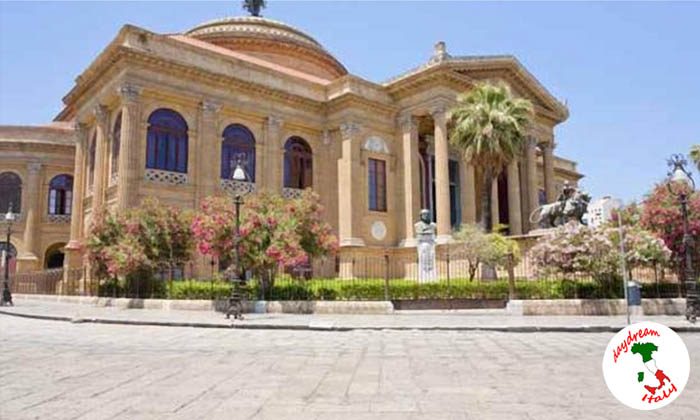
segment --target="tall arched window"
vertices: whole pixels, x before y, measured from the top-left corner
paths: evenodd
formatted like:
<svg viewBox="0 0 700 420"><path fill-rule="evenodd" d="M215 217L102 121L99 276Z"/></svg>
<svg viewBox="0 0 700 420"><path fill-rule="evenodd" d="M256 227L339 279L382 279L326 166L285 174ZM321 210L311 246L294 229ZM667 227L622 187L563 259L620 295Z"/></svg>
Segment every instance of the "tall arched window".
<svg viewBox="0 0 700 420"><path fill-rule="evenodd" d="M88 161L88 189L91 189L94 184L94 174L96 155L96 143L97 135L96 130L90 142L89 148Z"/></svg>
<svg viewBox="0 0 700 420"><path fill-rule="evenodd" d="M312 187L313 183L312 176L312 169L313 161L311 148L305 140L299 137L290 137L285 144L284 169L284 187L302 189Z"/></svg>
<svg viewBox="0 0 700 420"><path fill-rule="evenodd" d="M70 215L71 212L73 181L73 176L62 174L52 178L49 184L49 196L48 213L52 215Z"/></svg>
<svg viewBox="0 0 700 420"><path fill-rule="evenodd" d="M223 137L221 153L221 179L230 179L237 160L240 159L243 166L246 172L250 182L255 182L255 140L253 134L245 126L238 124L231 124L224 129L223 133Z"/></svg>
<svg viewBox="0 0 700 420"><path fill-rule="evenodd" d="M150 169L156 169L183 173L187 173L188 151L188 127L186 122L180 114L170 109L161 108L153 112L148 119L147 152L146 167Z"/></svg>
<svg viewBox="0 0 700 420"><path fill-rule="evenodd" d="M12 172L4 172L0 174L0 214L5 214L8 210L11 203L12 205L12 209L13 213L21 213L21 190L22 182L20 177L16 174Z"/></svg>
<svg viewBox="0 0 700 420"><path fill-rule="evenodd" d="M122 114L120 111L115 121L112 133L111 163L110 172L112 176L118 173L120 145Z"/></svg>

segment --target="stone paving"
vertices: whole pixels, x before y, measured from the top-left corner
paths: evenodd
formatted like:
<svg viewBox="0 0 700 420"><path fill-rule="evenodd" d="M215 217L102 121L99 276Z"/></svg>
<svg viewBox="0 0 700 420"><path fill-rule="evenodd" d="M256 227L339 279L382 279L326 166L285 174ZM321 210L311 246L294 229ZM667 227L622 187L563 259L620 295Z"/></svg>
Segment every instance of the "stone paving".
<svg viewBox="0 0 700 420"><path fill-rule="evenodd" d="M617 331L626 325L626 316L523 316L509 315L503 310L433 311L400 311L385 315L304 315L271 313L267 314L246 314L245 321L226 320L222 313L211 311L171 310L127 309L80 304L51 302L27 299L16 300L16 306L0 308L0 316L8 314L49 317L80 322L98 321L120 323L139 323L180 326L186 325L227 328L233 325L240 328L327 329L423 329L429 330L442 329L486 329L510 331L541 329L553 329L565 332L592 329L603 331ZM645 320L658 322L680 331L700 332L700 324L691 324L682 316L632 316L632 322Z"/></svg>
<svg viewBox="0 0 700 420"><path fill-rule="evenodd" d="M700 377L694 369L700 368L700 334L682 334L691 355L691 377L683 394L672 405L656 412L636 412L618 403L607 390L601 372L602 354L612 333L512 333L473 331L354 331L342 332L149 327L59 322L0 316L0 419L326 419L617 419L696 419L700 404Z"/></svg>

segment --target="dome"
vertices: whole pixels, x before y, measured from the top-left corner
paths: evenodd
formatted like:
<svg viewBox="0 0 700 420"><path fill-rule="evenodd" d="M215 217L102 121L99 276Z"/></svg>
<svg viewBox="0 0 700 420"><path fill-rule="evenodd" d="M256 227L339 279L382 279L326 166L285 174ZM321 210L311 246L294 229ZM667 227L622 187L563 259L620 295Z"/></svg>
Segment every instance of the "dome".
<svg viewBox="0 0 700 420"><path fill-rule="evenodd" d="M317 76L325 79L332 80L348 73L345 67L329 53L315 39L301 31L286 24L260 17L248 16L246 17L234 17L219 19L203 23L186 32L186 36L193 38L235 51L242 52L273 63Z"/></svg>

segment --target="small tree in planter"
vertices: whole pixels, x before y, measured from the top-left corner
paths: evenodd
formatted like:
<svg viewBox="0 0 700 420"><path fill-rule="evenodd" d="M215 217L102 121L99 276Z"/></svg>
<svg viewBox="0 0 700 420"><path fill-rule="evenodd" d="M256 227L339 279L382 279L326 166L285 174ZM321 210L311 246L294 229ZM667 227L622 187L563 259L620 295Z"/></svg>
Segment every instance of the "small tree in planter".
<svg viewBox="0 0 700 420"><path fill-rule="evenodd" d="M459 230L452 235L456 243L451 246L451 256L466 259L469 278L470 281L474 279L480 265L492 267L508 268L511 265L516 265L520 257L520 251L517 242L499 233L485 233L480 226L471 224L465 224L460 226Z"/></svg>
<svg viewBox="0 0 700 420"><path fill-rule="evenodd" d="M278 267L289 268L308 263L311 258L325 256L336 252L338 244L330 226L321 219L323 210L318 195L307 189L299 199L285 199L277 194L263 193L249 196L241 209L240 246L241 265L252 272L261 282L264 290L271 290ZM205 200L198 214L194 217L192 228L200 253L224 260L235 261L235 209L230 199L219 197L210 197Z"/></svg>

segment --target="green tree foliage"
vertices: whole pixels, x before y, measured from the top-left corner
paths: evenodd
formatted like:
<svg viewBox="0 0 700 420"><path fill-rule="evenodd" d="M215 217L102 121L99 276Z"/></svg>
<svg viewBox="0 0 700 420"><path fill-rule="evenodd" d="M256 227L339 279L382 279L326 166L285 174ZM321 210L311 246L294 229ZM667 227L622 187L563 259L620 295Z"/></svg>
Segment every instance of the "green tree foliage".
<svg viewBox="0 0 700 420"><path fill-rule="evenodd" d="M450 246L450 251L453 258L461 258L467 260L467 265L469 280L474 280L481 264L492 267L506 267L510 264L517 264L520 257L520 251L517 242L504 236L496 232L486 234L480 226L471 224L463 224L453 235L455 243Z"/></svg>
<svg viewBox="0 0 700 420"><path fill-rule="evenodd" d="M533 106L528 100L514 97L509 87L503 83L496 84L484 83L476 85L473 89L459 97L457 105L451 110L451 116L454 126L450 138L452 145L461 151L467 159L480 171L482 186L481 190L482 216L481 224L485 230L492 230L490 213L491 199L491 184L500 171L523 149L526 128L532 119Z"/></svg>

